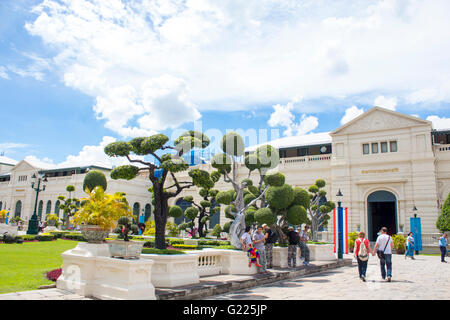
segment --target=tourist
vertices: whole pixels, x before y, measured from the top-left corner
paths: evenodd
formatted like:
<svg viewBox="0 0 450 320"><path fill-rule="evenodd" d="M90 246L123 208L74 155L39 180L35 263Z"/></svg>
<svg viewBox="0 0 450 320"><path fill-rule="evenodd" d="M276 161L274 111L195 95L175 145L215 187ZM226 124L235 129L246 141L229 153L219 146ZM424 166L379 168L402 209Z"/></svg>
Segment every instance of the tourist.
<svg viewBox="0 0 450 320"><path fill-rule="evenodd" d="M41 232L43 232L43 223L40 219L39 224L38 233Z"/></svg>
<svg viewBox="0 0 450 320"><path fill-rule="evenodd" d="M439 245L441 253L441 262L446 263L445 258L447 251L448 240L447 239L447 234L445 233L443 233L441 237L439 239Z"/></svg>
<svg viewBox="0 0 450 320"><path fill-rule="evenodd" d="M272 230L271 229L267 224L263 224L262 227L264 228L265 232L265 243L266 263L266 267L269 268L273 268L273 247L274 243L276 243L278 237L276 232Z"/></svg>
<svg viewBox="0 0 450 320"><path fill-rule="evenodd" d="M251 267L252 263L256 263L255 264L257 268L262 268L262 266L260 264L260 254L258 250L250 243L247 248L248 248L248 252L249 262L248 266Z"/></svg>
<svg viewBox="0 0 450 320"><path fill-rule="evenodd" d="M300 231L300 239L299 246L301 250L301 259L303 260L303 264L307 266L309 266L310 256L310 252L308 247L307 246L307 242L309 239L309 232L308 234L309 226L307 225L305 225L304 230Z"/></svg>
<svg viewBox="0 0 450 320"><path fill-rule="evenodd" d="M293 227L289 227L288 230L287 235L283 237L288 239L289 243L288 250L288 267L290 268L294 268L296 267L296 263L297 247L299 243L299 236L297 232L296 231L295 232Z"/></svg>
<svg viewBox="0 0 450 320"><path fill-rule="evenodd" d="M381 228L381 234L377 238L376 243L372 254L375 255L375 251L380 259L380 264L381 274L384 281L387 278L387 282L391 282L392 274L392 256L393 242L391 238L387 233L388 231L386 227Z"/></svg>
<svg viewBox="0 0 450 320"><path fill-rule="evenodd" d="M264 244L265 240L265 236L262 232L262 226L258 226L257 230L253 235L253 246L258 250L260 262L258 263L262 266L258 268L258 273L266 273L266 257Z"/></svg>
<svg viewBox="0 0 450 320"><path fill-rule="evenodd" d="M354 254L357 260L358 266L358 270L360 279L365 282L366 280L366 273L369 257L369 253L373 254L372 249L371 251L370 243L368 239L365 239L365 233L361 231L360 233L359 231L358 237L359 237L355 242Z"/></svg>
<svg viewBox="0 0 450 320"><path fill-rule="evenodd" d="M405 261L408 256L412 258L411 259L415 260L414 255L415 241L412 235L414 234L411 232L408 233L407 242L407 249L405 255Z"/></svg>
<svg viewBox="0 0 450 320"><path fill-rule="evenodd" d="M253 244L252 243L251 235L250 235L252 230L250 226L247 226L244 233L243 234L240 239L240 241L242 245L242 250L246 252L249 250L249 245Z"/></svg>

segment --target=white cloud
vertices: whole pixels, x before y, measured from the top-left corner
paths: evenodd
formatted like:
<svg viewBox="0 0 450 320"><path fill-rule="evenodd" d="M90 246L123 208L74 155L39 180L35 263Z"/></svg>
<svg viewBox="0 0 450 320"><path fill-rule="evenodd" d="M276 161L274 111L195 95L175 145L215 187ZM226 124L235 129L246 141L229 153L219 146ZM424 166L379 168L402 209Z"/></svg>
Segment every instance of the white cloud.
<svg viewBox="0 0 450 320"><path fill-rule="evenodd" d="M437 115L431 115L426 118L426 120L431 121L434 129L450 129L450 118L435 116Z"/></svg>
<svg viewBox="0 0 450 320"><path fill-rule="evenodd" d="M382 95L381 95L377 97L374 102L374 106L378 106L384 108L394 111L396 110L397 100L398 99L394 97L390 98L387 98Z"/></svg>
<svg viewBox="0 0 450 320"><path fill-rule="evenodd" d="M63 1L47 0L33 10L38 18L25 25L30 34L40 37L56 54L52 59L55 69L67 85L96 98L95 112L105 120L105 125L122 135L132 135L163 128L170 128L199 118L202 110L245 110L250 106L267 104L268 101L287 101L301 89L305 99L325 97L339 98L355 95L362 96L370 92L380 92L387 96L385 107L395 109L398 99L412 102L441 101L450 102L450 65L447 60L450 49L450 2L446 0L423 1L419 0L373 0L349 1L307 0L303 1L283 0L214 1L202 0L149 0L135 1L67 0ZM148 95L148 80L155 88L167 87L166 103L162 105L161 96ZM157 107L170 102L174 113L183 116L165 115ZM317 107L317 112L330 111L333 106L322 105ZM167 77L172 77L178 81L167 81Z"/></svg>
<svg viewBox="0 0 450 320"><path fill-rule="evenodd" d="M294 108L294 104L300 101L300 99L295 99L289 102L285 105L278 104L273 106L274 111L271 115L268 121L268 125L271 127L275 127L279 126L286 127L286 130L282 133L286 136L299 135L303 135L317 128L319 123L318 122L318 118L314 116L307 116L306 114L302 114L301 118L299 123L295 123L295 115L291 112Z"/></svg>
<svg viewBox="0 0 450 320"><path fill-rule="evenodd" d="M4 142L6 143L0 143L0 151L4 151L8 150L19 149L24 148L29 146L28 144L18 143Z"/></svg>
<svg viewBox="0 0 450 320"><path fill-rule="evenodd" d="M40 159L33 155L26 156L24 160L25 160L38 167L46 169L55 168L61 168L94 165L109 168L125 164L130 164L126 158L118 157L109 157L104 153L104 149L108 144L116 141L118 139L105 135L99 145L90 145L84 146L80 152L76 155L68 155L65 161L56 164L53 160L48 158ZM130 158L143 160L144 156L138 156L134 155ZM139 166L139 164L135 164L133 165Z"/></svg>
<svg viewBox="0 0 450 320"><path fill-rule="evenodd" d="M2 66L0 66L0 78L6 79L10 79L9 76L6 71L6 68Z"/></svg>
<svg viewBox="0 0 450 320"><path fill-rule="evenodd" d="M343 125L348 122L352 120L365 112L363 108L359 108L356 106L351 106L345 110L345 114L344 115L341 119L341 125Z"/></svg>

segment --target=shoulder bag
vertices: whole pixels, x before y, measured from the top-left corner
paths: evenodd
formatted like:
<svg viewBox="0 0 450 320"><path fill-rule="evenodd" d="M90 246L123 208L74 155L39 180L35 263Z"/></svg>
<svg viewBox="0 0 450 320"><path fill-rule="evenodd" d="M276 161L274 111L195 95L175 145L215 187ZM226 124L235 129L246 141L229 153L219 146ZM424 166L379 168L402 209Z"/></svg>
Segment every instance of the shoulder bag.
<svg viewBox="0 0 450 320"><path fill-rule="evenodd" d="M385 259L384 253L391 239L390 236L389 237L384 249L381 251L382 250L377 250L377 254L379 259Z"/></svg>

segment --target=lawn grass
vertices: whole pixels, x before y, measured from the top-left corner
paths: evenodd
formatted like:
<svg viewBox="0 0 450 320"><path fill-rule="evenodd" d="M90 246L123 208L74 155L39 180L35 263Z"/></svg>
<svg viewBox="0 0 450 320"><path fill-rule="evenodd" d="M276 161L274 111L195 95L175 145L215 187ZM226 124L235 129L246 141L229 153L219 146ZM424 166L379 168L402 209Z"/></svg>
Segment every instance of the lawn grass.
<svg viewBox="0 0 450 320"><path fill-rule="evenodd" d="M5 293L21 291L36 290L39 286L55 283L45 278L45 273L54 269L60 268L62 265L61 253L75 247L78 242L70 240L63 240L59 239L55 241L25 242L22 244L0 244L0 294Z"/></svg>

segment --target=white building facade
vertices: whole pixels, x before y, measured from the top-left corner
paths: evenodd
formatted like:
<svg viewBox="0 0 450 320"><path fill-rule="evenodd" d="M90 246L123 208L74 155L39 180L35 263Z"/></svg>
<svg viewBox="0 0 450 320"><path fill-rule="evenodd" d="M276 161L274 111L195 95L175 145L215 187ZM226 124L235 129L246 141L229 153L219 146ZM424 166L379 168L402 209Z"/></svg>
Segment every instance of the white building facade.
<svg viewBox="0 0 450 320"><path fill-rule="evenodd" d="M10 161L2 161L0 157L0 209L7 209L10 213L10 217L20 216L22 220L28 221L33 213L35 208L37 192L30 185L34 180L33 175L38 176L40 173L46 176L47 182L41 181L40 190L45 184L45 190L39 192L36 209L39 219L45 220L47 215L56 213L61 218L63 218L63 210L59 210L59 205L63 203L58 199L59 196L70 197L80 199L88 196L82 189L84 177L89 170L98 170L103 172L107 178L107 193L124 192L131 208L135 216L143 215L148 219L151 214L151 194L147 191L151 184L149 180L142 176L140 176L130 181L110 179L109 173L112 169L94 166L66 168L45 169L34 166L30 163L24 160L17 163ZM67 185L73 185L76 191L69 194L66 190Z"/></svg>
<svg viewBox="0 0 450 320"><path fill-rule="evenodd" d="M284 138L268 142L279 150L281 159L278 168L286 177L286 183L306 189L318 179L325 179L328 199L337 202L336 195L339 189L343 194L342 205L347 208L349 216L349 231L363 230L372 241L376 238L376 233L385 225L390 233L405 232L409 231L410 219L414 215L413 208L417 208L417 216L421 218L422 233L438 233L435 224L443 203L450 191L450 131L433 131L431 122L378 107L374 107L346 124L331 132ZM222 180L214 187L220 190L225 190L233 188ZM241 164L238 177L242 179L247 178L248 170ZM177 174L180 180L188 181L187 172ZM193 188L182 195L190 194L198 198L197 191ZM227 220L222 209L220 220L222 226ZM210 171L211 167L206 164L197 167ZM171 204L180 203L181 197L173 200ZM258 176L252 175L254 183L258 182ZM257 146L245 149L251 153ZM332 233L332 226L328 226L328 231Z"/></svg>

